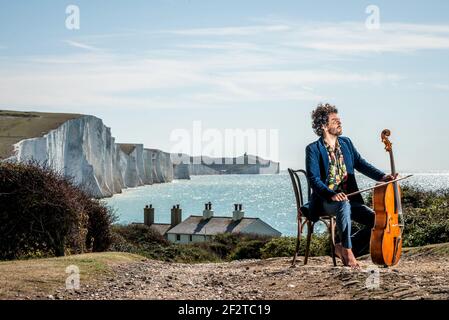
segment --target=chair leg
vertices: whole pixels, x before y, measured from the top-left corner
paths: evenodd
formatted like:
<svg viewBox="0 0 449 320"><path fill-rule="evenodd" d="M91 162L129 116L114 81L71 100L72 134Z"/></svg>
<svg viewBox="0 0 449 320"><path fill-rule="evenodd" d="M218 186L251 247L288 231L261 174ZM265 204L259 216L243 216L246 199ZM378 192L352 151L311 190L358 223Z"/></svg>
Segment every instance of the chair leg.
<svg viewBox="0 0 449 320"><path fill-rule="evenodd" d="M297 256L299 251L300 243L302 232L302 219L300 218L299 217L297 221L298 225L297 230L297 235L295 251L293 258L292 265L292 267L294 267L296 262Z"/></svg>
<svg viewBox="0 0 449 320"><path fill-rule="evenodd" d="M333 265L336 266L337 266L335 254L335 219L332 217L330 220L329 230L330 238L331 253L332 257Z"/></svg>
<svg viewBox="0 0 449 320"><path fill-rule="evenodd" d="M311 237L313 232L314 225L315 224L310 221L307 221L307 239L305 251L304 264L305 265L307 264L310 250Z"/></svg>

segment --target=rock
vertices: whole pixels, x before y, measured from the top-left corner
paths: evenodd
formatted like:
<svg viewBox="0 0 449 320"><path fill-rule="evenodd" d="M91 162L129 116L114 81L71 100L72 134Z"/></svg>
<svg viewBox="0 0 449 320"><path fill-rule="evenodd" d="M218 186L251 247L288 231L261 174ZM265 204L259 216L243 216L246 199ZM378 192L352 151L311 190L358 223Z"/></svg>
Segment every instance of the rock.
<svg viewBox="0 0 449 320"><path fill-rule="evenodd" d="M104 197L119 193L125 188L140 186L146 184L169 182L173 180L173 165L170 154L156 149L144 149L143 144L115 144L115 138L111 136L111 129L105 126L100 118L88 115L82 116L69 120L40 137L36 137L22 140L15 144L15 154L8 160L23 162L34 159L40 162L45 162L55 170L67 176L73 177L74 184L88 186L90 194L95 197Z"/></svg>
<svg viewBox="0 0 449 320"><path fill-rule="evenodd" d="M361 283L357 280L352 280L354 281L345 282L343 285L343 287L351 286L355 284L357 284Z"/></svg>

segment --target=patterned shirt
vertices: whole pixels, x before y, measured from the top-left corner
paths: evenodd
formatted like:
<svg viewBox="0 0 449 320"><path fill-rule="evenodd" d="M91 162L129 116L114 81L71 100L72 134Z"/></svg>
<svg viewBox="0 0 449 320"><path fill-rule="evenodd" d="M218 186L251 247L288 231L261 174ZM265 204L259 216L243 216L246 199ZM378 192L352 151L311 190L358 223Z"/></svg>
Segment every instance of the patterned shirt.
<svg viewBox="0 0 449 320"><path fill-rule="evenodd" d="M328 152L329 162L329 172L327 180L327 184L330 189L338 193L347 191L347 181L348 177L343 155L338 140L336 140L335 149L328 145L326 141L324 141L325 146Z"/></svg>

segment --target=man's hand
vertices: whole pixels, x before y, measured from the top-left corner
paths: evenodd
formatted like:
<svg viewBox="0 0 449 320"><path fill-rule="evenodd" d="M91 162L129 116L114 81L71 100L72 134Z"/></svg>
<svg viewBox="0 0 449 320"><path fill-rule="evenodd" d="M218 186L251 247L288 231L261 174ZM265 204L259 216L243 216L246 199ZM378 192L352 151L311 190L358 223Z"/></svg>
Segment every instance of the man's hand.
<svg viewBox="0 0 449 320"><path fill-rule="evenodd" d="M397 173L394 175L388 174L384 176L381 180L383 182L387 182L393 180L394 180L398 177L398 173Z"/></svg>
<svg viewBox="0 0 449 320"><path fill-rule="evenodd" d="M348 199L345 193L339 193L337 194L333 196L332 196L331 200L334 201L348 201Z"/></svg>

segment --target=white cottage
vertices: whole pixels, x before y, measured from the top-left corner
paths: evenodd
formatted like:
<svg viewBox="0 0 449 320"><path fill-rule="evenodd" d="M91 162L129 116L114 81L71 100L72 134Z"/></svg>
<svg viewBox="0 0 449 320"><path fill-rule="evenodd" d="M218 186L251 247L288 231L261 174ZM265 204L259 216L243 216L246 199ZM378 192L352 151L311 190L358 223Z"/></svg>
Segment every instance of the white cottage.
<svg viewBox="0 0 449 320"><path fill-rule="evenodd" d="M216 235L226 233L255 234L263 236L276 237L281 236L281 233L259 218L254 218L244 217L244 212L241 204L235 205L235 209L232 217L219 216L215 216L210 203L206 204L203 216L196 215L192 215L182 222L178 223L166 232L166 238L170 241L176 243L182 243L203 242L209 240Z"/></svg>
<svg viewBox="0 0 449 320"><path fill-rule="evenodd" d="M151 205L144 208L144 223L160 233L168 240L174 243L182 243L203 242L209 240L216 235L226 233L254 234L263 236L274 237L280 237L281 233L259 218L244 217L244 212L241 204L234 204L233 217L218 216L214 216L214 212L212 209L212 203L205 204L205 209L202 216L196 215L189 216L186 220L182 221L182 210L179 205L175 206L171 209L171 224L154 223L154 209Z"/></svg>

